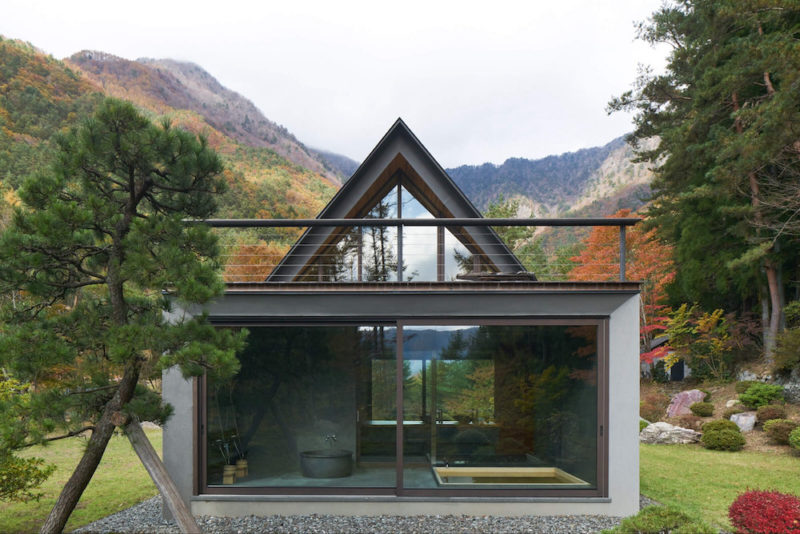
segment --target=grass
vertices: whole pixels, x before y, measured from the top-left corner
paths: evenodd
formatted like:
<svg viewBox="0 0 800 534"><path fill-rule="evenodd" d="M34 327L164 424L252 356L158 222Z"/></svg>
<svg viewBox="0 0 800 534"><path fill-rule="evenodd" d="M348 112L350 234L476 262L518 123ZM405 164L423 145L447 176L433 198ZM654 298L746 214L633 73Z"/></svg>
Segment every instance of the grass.
<svg viewBox="0 0 800 534"><path fill-rule="evenodd" d="M157 490L132 448L127 438L121 435L113 436L95 474L70 518L65 530L67 532L147 499L157 494ZM10 534L37 532L56 500L61 490L81 457L86 440L82 438L71 438L54 442L45 447L34 447L25 452L25 456L38 456L57 466L56 470L40 489L44 494L38 502L18 503L0 502L0 532ZM161 451L161 429L146 429L146 434L157 451Z"/></svg>
<svg viewBox="0 0 800 534"><path fill-rule="evenodd" d="M738 495L748 489L775 490L800 496L800 458L794 453L777 454L744 451L730 452L706 450L698 445L643 445L640 449L640 475L641 493L661 503L673 506L717 528L732 530L727 514L729 506Z"/></svg>

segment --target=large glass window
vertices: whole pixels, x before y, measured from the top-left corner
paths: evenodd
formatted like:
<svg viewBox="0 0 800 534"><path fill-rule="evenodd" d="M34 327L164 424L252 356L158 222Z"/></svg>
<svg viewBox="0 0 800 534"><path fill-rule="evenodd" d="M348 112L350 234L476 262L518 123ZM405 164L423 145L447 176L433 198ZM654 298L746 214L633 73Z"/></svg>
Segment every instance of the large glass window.
<svg viewBox="0 0 800 534"><path fill-rule="evenodd" d="M396 468L396 364L396 328L387 326L295 327L251 327L246 349L239 355L241 370L232 380L220 381L209 378L207 382L206 449L207 481L208 486L254 487L394 487Z"/></svg>
<svg viewBox="0 0 800 534"><path fill-rule="evenodd" d="M598 322L575 321L570 324L424 324L328 326L267 326L250 328L247 349L240 355L241 371L230 381L207 379L206 388L206 485L215 488L379 488L413 491L514 490L599 490L600 431ZM398 464L398 432L402 432L402 462Z"/></svg>
<svg viewBox="0 0 800 534"><path fill-rule="evenodd" d="M403 327L404 409L403 439L404 447L404 488L476 489L566 488L589 489L597 488L597 447L598 425L597 388L597 329L595 325L577 326L525 325L503 326L416 325Z"/></svg>

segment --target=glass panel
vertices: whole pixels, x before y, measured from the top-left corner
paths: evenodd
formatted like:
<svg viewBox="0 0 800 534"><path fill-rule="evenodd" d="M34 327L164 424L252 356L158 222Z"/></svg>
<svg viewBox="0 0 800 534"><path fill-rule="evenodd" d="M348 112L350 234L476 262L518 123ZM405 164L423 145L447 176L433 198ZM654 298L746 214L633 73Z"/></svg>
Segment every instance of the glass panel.
<svg viewBox="0 0 800 534"><path fill-rule="evenodd" d="M225 382L208 380L207 417L207 481L209 486L264 487L395 487L396 441L396 328L380 326L294 327L251 327L247 348L240 356L241 370L235 378ZM238 460L246 460L246 468L235 472Z"/></svg>
<svg viewBox="0 0 800 534"><path fill-rule="evenodd" d="M506 489L535 488L597 488L597 326L431 326L403 327L404 384L404 486L408 488L483 488Z"/></svg>

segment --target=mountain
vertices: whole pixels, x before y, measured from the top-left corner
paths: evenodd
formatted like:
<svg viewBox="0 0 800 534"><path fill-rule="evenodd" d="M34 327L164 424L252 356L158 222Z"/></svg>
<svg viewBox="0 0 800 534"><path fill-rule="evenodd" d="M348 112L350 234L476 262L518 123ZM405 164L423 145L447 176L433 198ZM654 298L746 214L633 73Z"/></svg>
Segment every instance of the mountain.
<svg viewBox="0 0 800 534"><path fill-rule="evenodd" d="M97 82L109 95L130 100L145 107L150 107L161 113L165 111L162 107L193 111L219 132L244 145L259 148L269 148L293 163L323 176L336 186L341 185L343 176L323 158L306 147L284 127L267 119L253 103L237 93L224 87L212 76L196 64L168 59L155 59L143 58L131 61L98 51L80 51L65 61L84 72L88 78Z"/></svg>
<svg viewBox="0 0 800 534"><path fill-rule="evenodd" d="M509 158L501 166L488 163L478 166L463 166L446 170L466 194L481 210L485 210L489 203L502 195L506 199L520 200L520 216L545 217L579 216L603 216L614 212L621 207L639 208L644 203L643 199L647 196L652 173L646 164L633 162L635 156L631 147L620 137L601 147L588 148L574 152L532 160L521 158Z"/></svg>
<svg viewBox="0 0 800 534"><path fill-rule="evenodd" d="M174 125L207 137L210 146L219 153L225 165L224 177L230 187L220 200L219 217L301 218L316 216L341 183L341 175L306 148L287 131L264 118L248 101L224 88L198 67L176 64L169 70L148 62L133 62L102 53L80 53L71 60L59 61L28 44L0 37L0 222L6 217L9 205L16 202L15 191L27 175L47 167L53 155L51 136L75 125L92 114L97 105L107 95L131 100L140 110L153 119L165 114ZM207 110L213 107L234 109L228 118L217 109ZM295 160L284 157L271 145L290 153ZM244 123L252 130L225 126ZM312 170L297 162L307 162Z"/></svg>

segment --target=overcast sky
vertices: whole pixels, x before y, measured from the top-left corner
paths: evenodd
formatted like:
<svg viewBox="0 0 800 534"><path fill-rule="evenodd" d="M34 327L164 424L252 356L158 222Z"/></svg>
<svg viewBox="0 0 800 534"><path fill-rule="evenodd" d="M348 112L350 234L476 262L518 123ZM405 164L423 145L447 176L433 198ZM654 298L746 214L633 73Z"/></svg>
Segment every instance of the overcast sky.
<svg viewBox="0 0 800 534"><path fill-rule="evenodd" d="M141 0L135 2L3 0L0 16L0 35L25 40L60 59L84 49L100 50L130 59L144 57L180 59L197 63L226 86L253 101L268 118L285 126L306 144L362 160L399 115L444 167L487 162L501 163L508 157L536 158L603 144L632 130L630 115L605 113L607 100L631 87L639 63L662 67L665 53L635 40L634 22L646 19L661 4L661 0L462 1L286 1L276 2Z"/></svg>

